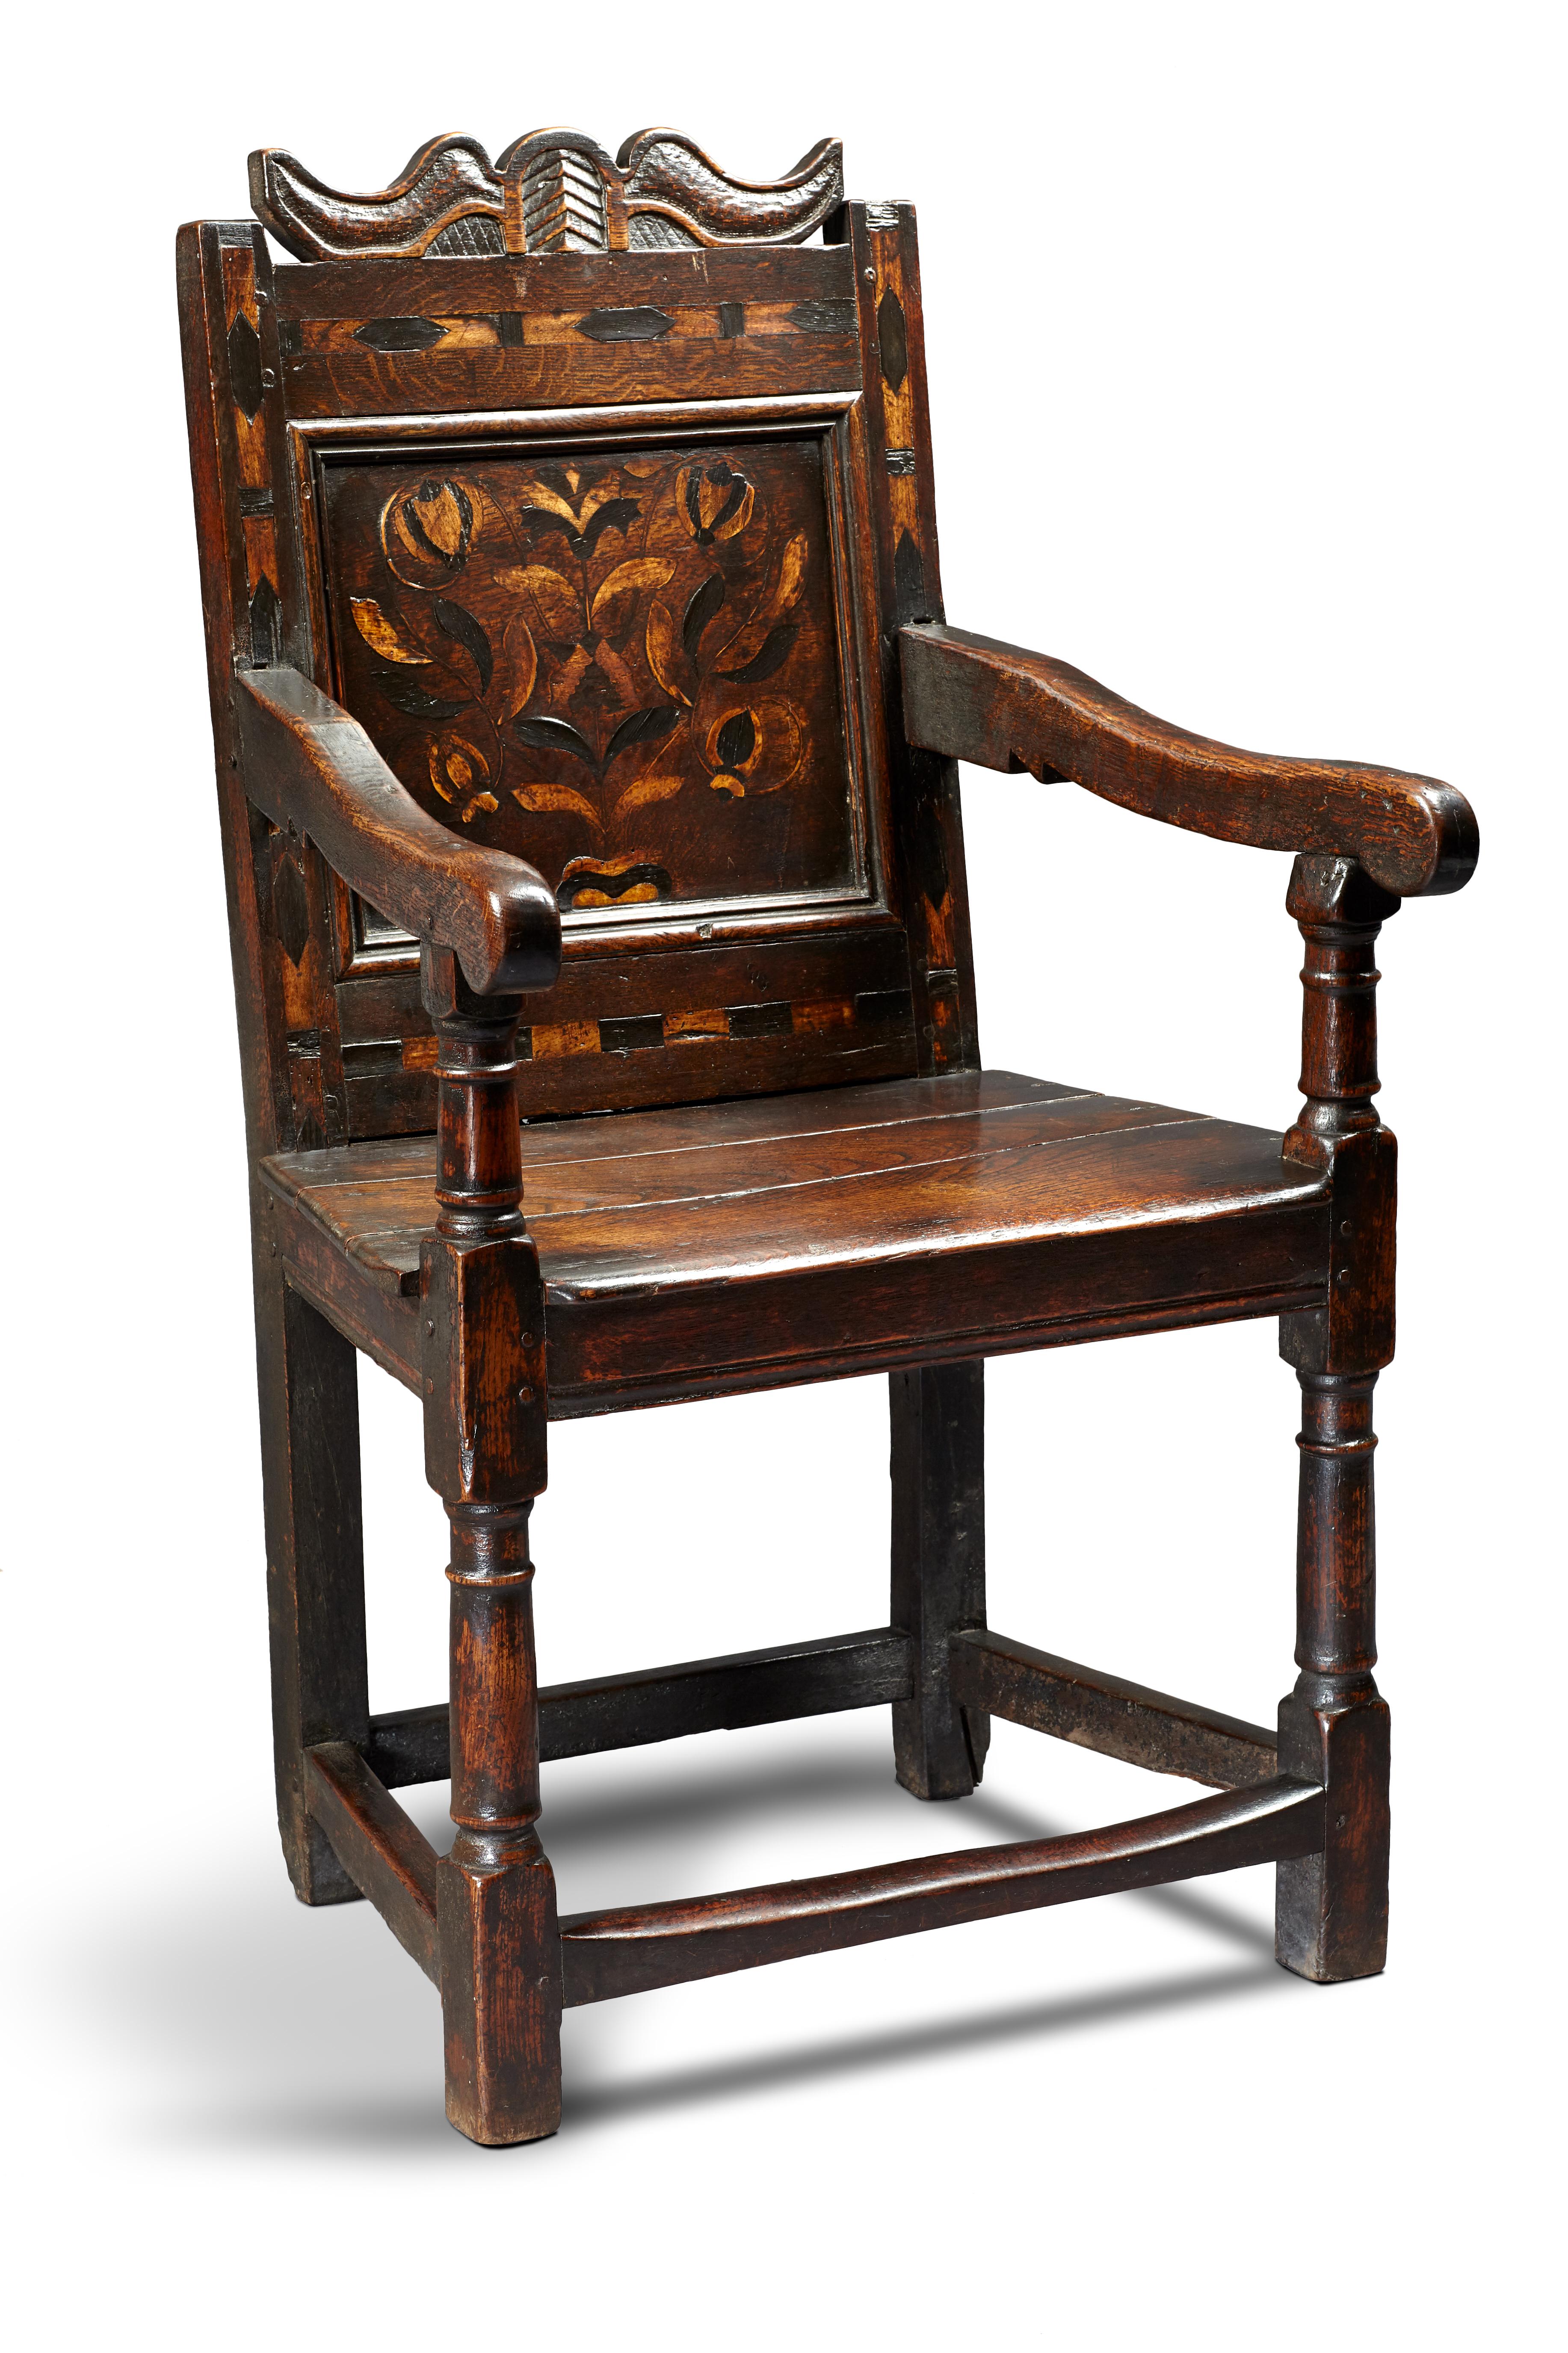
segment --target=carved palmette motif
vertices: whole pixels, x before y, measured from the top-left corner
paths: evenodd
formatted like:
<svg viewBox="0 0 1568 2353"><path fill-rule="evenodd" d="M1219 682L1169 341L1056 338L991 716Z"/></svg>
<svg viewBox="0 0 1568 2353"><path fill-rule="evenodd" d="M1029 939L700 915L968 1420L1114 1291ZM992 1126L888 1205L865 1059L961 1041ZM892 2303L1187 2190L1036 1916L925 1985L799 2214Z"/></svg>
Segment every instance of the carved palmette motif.
<svg viewBox="0 0 1568 2353"><path fill-rule="evenodd" d="M259 149L249 159L252 204L266 227L291 253L306 262L384 257L454 259L509 254L709 247L742 242L799 243L821 225L843 202L842 150L837 141L821 140L782 178L770 182L741 181L722 172L688 136L658 127L633 134L615 160L582 132L543 129L516 141L491 164L484 148L471 137L446 135L425 143L387 189L357 196L331 189L281 149Z"/></svg>

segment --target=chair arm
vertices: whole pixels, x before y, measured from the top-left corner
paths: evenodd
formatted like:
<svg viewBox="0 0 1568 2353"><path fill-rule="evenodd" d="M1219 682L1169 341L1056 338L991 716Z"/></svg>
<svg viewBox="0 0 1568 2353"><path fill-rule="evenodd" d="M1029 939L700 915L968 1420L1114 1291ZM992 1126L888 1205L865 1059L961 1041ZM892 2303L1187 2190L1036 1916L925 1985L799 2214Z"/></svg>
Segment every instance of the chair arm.
<svg viewBox="0 0 1568 2353"><path fill-rule="evenodd" d="M342 880L391 919L430 944L454 951L469 987L479 995L514 994L548 988L559 976L562 920L553 896L541 874L521 859L464 840L424 812L380 755L359 723L297 670L284 668L237 672L236 685L246 793L266 815L307 835Z"/></svg>
<svg viewBox="0 0 1568 2353"><path fill-rule="evenodd" d="M1469 805L1456 789L1436 780L1384 768L1263 755L1233 748L1161 722L1063 662L940 624L917 624L900 631L905 726L911 745L1014 774L1026 767L1042 780L1070 780L1122 807L1192 831L1255 847L1352 858L1383 888L1401 897L1456 892L1468 881L1479 856L1479 831Z"/></svg>

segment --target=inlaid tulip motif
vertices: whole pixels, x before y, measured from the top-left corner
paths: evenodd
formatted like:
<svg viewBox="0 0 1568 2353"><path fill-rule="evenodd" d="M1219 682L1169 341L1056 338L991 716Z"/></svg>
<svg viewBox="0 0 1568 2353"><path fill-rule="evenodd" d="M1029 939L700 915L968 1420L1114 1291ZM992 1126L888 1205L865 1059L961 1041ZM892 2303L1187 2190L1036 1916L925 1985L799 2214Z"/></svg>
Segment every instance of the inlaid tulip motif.
<svg viewBox="0 0 1568 2353"><path fill-rule="evenodd" d="M811 536L788 512L772 516L760 483L731 458L655 455L430 474L400 481L379 509L383 575L346 599L352 624L372 659L374 693L428 733L423 770L438 815L480 832L510 802L551 824L550 840L574 846L559 864L563 907L618 907L685 895L665 805L695 795L712 814L701 825L744 826L743 807L796 786L809 766L813 738L805 696L791 687L791 659L802 629Z"/></svg>

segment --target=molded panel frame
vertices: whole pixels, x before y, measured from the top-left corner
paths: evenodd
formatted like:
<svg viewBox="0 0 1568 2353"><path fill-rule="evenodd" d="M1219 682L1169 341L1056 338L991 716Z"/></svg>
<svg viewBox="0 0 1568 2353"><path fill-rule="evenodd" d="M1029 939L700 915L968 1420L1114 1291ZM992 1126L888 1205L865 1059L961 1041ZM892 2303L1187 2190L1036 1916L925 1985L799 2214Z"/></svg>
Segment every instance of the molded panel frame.
<svg viewBox="0 0 1568 2353"><path fill-rule="evenodd" d="M394 462L403 451L426 458L520 457L543 460L578 452L814 440L821 452L846 773L849 786L856 881L847 890L652 904L604 916L573 911L563 920L568 958L850 932L899 923L885 722L879 690L876 575L872 547L862 395L855 393L780 395L773 397L417 416L291 420L288 426L289 471L302 525L303 580L318 683L340 699L342 686L326 594L323 476L333 463ZM334 978L341 982L416 971L417 944L362 908L337 877L331 878Z"/></svg>

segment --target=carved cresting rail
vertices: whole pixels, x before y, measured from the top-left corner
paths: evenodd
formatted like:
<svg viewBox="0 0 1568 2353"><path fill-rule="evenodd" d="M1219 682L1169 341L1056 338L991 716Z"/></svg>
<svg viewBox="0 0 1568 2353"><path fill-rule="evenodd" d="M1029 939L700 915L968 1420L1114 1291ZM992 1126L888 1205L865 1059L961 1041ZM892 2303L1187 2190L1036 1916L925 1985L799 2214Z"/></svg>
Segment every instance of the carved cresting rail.
<svg viewBox="0 0 1568 2353"><path fill-rule="evenodd" d="M645 129L626 140L615 161L585 133L556 127L533 132L512 142L492 166L482 144L468 136L444 135L421 145L398 178L379 193L353 196L327 187L282 149L260 149L249 158L252 206L267 227L291 254L307 262L379 258L463 259L552 252L595 252L803 241L843 202L842 150L837 140L820 140L784 177L773 182L746 182L724 174L686 134L666 128Z"/></svg>

